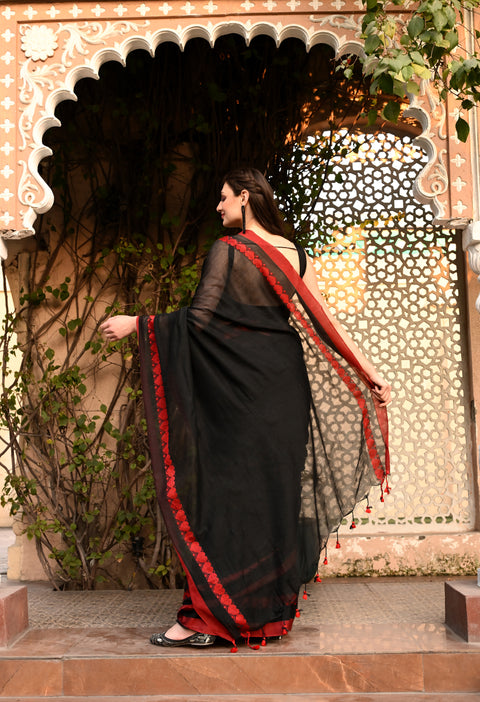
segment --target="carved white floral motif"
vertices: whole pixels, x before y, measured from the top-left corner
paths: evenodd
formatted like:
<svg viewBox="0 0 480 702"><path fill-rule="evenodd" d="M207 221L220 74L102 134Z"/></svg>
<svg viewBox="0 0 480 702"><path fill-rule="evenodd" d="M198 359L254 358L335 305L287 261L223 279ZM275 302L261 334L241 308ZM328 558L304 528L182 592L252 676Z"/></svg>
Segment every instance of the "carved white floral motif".
<svg viewBox="0 0 480 702"><path fill-rule="evenodd" d="M330 14L325 16L319 17L312 15L309 18L311 22L323 27L327 26L336 29L341 29L353 32L356 37L360 38L362 31L362 23L360 17L352 15L348 16L344 15L336 15Z"/></svg>
<svg viewBox="0 0 480 702"><path fill-rule="evenodd" d="M430 187L429 192L433 193L438 196L446 193L448 186L448 172L445 163L445 157L448 152L444 149L439 151L437 163L436 162L427 173L427 181Z"/></svg>
<svg viewBox="0 0 480 702"><path fill-rule="evenodd" d="M19 150L22 151L32 144L30 135L37 109L44 106L44 102L46 95L54 89L59 75L65 72L65 67L60 63L50 64L48 63L41 65L32 66L30 58L22 66L20 72L21 83L19 97L20 104L25 106L21 109L19 116L18 126L20 137Z"/></svg>
<svg viewBox="0 0 480 702"><path fill-rule="evenodd" d="M21 48L27 58L31 58L34 61L45 61L48 57L52 57L55 50L58 46L55 33L51 28L44 25L34 25L26 28L21 43Z"/></svg>
<svg viewBox="0 0 480 702"><path fill-rule="evenodd" d="M57 87L63 87L63 82L58 79L79 57L88 55L90 46L106 45L109 41L112 45L121 37L129 33L138 32L149 26L149 22L136 23L123 20L115 22L91 22L60 24L55 32L44 25L40 27L27 25L23 28L22 47L27 46L33 51L32 38L39 35L33 30L42 28L48 30L49 45L45 44L45 51L61 44L62 48L61 63L47 63L42 66L32 65L30 59L23 63L20 72L21 79L20 96L20 103L24 105L19 121L19 130L21 139L20 150L24 150L30 142L30 133L35 115L39 107L44 107L47 93L52 91ZM33 61L37 60L34 55L24 54ZM48 36L42 32L45 40ZM37 46L36 53L40 53Z"/></svg>
<svg viewBox="0 0 480 702"><path fill-rule="evenodd" d="M150 26L150 22L147 20L141 23L137 23L125 20L120 20L115 22L108 21L104 22L95 21L85 22L81 24L72 23L66 24L59 24L57 32L57 36L64 32L68 35L63 42L62 63L66 66L71 66L76 55L88 55L88 46L105 45L110 41L112 45L122 37L132 32L140 32Z"/></svg>
<svg viewBox="0 0 480 702"><path fill-rule="evenodd" d="M419 121L423 128L422 133L414 142L423 148L430 157L429 162L417 179L414 188L416 197L422 202L431 202L436 215L437 223L443 222L448 215L446 208L448 197L449 172L447 164L447 149L438 147L447 141L446 126L446 111L444 103L440 101L438 94L430 81L422 80L420 84L420 95L410 97L411 101L410 106L404 116L413 117Z"/></svg>
<svg viewBox="0 0 480 702"><path fill-rule="evenodd" d="M92 46L114 46L123 36L134 33L140 34L151 24L147 21L139 23L120 20L116 22L91 22L58 24L56 31L44 25L24 25L21 30L22 36L22 49L28 59L21 65L20 74L21 79L19 101L22 106L18 120L19 142L18 151L32 150L30 157L19 161L21 171L18 193L19 202L25 207L21 210L23 227L32 228L38 212L47 211L53 203L53 195L38 173L38 165L41 159L50 154L49 150L41 144L41 137L47 128L57 123L54 116L55 101L49 106L46 99L56 90L62 92L62 97L73 96L72 90L66 85L68 68L79 62L79 56L82 62L88 65L88 56ZM32 62L51 57L58 46L62 47L61 62L38 64ZM40 138L34 136L39 122L44 125L39 134ZM96 71L91 71L90 75L95 75Z"/></svg>
<svg viewBox="0 0 480 702"><path fill-rule="evenodd" d="M213 0L202 0L202 18L193 24L186 17L186 24L178 24L175 29L158 17L141 21L122 19L115 20L75 21L52 23L48 25L20 24L21 44L25 59L20 65L18 131L19 171L18 197L21 204L22 227L31 229L38 213L49 210L53 195L38 173L38 164L49 152L42 142L44 132L56 124L55 107L63 99L75 99L74 85L82 77L98 77L99 68L105 61L114 60L124 63L128 54L135 49L147 50L153 55L158 44L164 41L174 41L182 49L189 40L195 37L207 39L213 46L217 38L227 32L235 32L244 37L247 44L252 37L262 34L273 37L278 46L284 39L293 37L304 41L307 49L319 42L328 43L340 53L346 50L361 50L360 34L361 30L360 17L355 15L330 14L310 16L298 14L294 22L274 25L265 18L260 21L235 21L231 18L212 23L207 17L216 5ZM441 219L445 209L438 199L441 194L448 201L448 170L445 163L446 151L437 145L445 143L445 114L430 88L425 85L424 93L412 107L424 128L420 141L430 155L431 160L424 173L417 181L422 201L430 201ZM194 5L188 1L183 7L184 11L193 11ZM118 14L126 9L122 4L113 9ZM250 7L257 2L246 0L244 5ZM310 7L321 6L316 0ZM148 7L140 1L139 8ZM276 4L270 1L263 6Z"/></svg>

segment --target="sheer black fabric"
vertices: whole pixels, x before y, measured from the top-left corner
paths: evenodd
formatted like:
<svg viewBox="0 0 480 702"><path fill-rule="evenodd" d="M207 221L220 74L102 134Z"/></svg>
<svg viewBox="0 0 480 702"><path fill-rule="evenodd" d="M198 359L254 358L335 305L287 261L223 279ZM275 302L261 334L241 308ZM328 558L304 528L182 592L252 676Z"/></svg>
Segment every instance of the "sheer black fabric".
<svg viewBox="0 0 480 702"><path fill-rule="evenodd" d="M328 330L300 278L279 251L267 246L251 232L215 242L207 258L192 306L170 314L140 318L138 328L145 403L153 465L159 502L170 534L188 576L188 596L178 620L190 628L234 639L242 635L280 635L290 628L295 616L299 587L315 575L320 552L330 533L374 484L381 483L386 472L383 439L387 432L367 390L349 375L340 344Z"/></svg>

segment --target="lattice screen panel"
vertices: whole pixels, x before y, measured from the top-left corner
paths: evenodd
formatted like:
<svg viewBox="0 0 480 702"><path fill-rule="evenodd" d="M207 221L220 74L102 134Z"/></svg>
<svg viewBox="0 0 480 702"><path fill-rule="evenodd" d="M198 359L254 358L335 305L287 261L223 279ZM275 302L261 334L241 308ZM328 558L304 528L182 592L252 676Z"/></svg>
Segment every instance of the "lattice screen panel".
<svg viewBox="0 0 480 702"><path fill-rule="evenodd" d="M413 181L427 159L423 152L413 146L410 139L382 134L363 136L360 153L338 161L335 171L343 173L343 186L330 180L325 189L320 209L333 237L332 243L320 247L316 261L320 285L332 308L358 344L393 385L394 401L390 408L390 427L392 462L391 494L382 503L372 494L374 511L368 516L361 505L354 516L363 522L362 533L469 530L474 526L474 512L469 434L468 393L465 353L461 323L462 313L455 233L432 226L433 216L428 207L415 203L412 193Z"/></svg>

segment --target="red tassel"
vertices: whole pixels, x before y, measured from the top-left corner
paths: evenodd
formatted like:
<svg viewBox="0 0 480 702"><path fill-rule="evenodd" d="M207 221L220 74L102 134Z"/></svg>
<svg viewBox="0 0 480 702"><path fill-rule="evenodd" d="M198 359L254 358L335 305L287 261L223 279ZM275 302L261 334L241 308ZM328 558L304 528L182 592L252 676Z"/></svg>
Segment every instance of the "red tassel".
<svg viewBox="0 0 480 702"><path fill-rule="evenodd" d="M262 646L266 646L267 644L267 643L265 636L262 640L261 645Z"/></svg>
<svg viewBox="0 0 480 702"><path fill-rule="evenodd" d="M303 595L303 599L306 600L308 599L308 594L306 590L304 590Z"/></svg>
<svg viewBox="0 0 480 702"><path fill-rule="evenodd" d="M352 522L350 526L350 529L354 529L356 528L356 524L354 520L352 520Z"/></svg>
<svg viewBox="0 0 480 702"><path fill-rule="evenodd" d="M372 510L371 511L371 506L369 505L367 505L366 510L365 509L366 513L370 514Z"/></svg>
<svg viewBox="0 0 480 702"><path fill-rule="evenodd" d="M342 548L341 547L339 540L338 533L337 535L337 539L335 548L338 549Z"/></svg>
<svg viewBox="0 0 480 702"><path fill-rule="evenodd" d="M286 636L288 633L288 631L286 627L284 626L282 629L282 636Z"/></svg>
<svg viewBox="0 0 480 702"><path fill-rule="evenodd" d="M254 645L250 644L250 633L249 633L245 635L247 646L253 650L259 650L260 646L257 644Z"/></svg>
<svg viewBox="0 0 480 702"><path fill-rule="evenodd" d="M301 614L299 609L297 607L296 612L296 618L300 618Z"/></svg>
<svg viewBox="0 0 480 702"><path fill-rule="evenodd" d="M236 653L238 652L238 648L235 644L235 646L231 648L230 652L232 653Z"/></svg>
<svg viewBox="0 0 480 702"><path fill-rule="evenodd" d="M315 575L314 582L319 583L323 582L322 581L318 573Z"/></svg>
<svg viewBox="0 0 480 702"><path fill-rule="evenodd" d="M328 565L328 561L327 557L325 557L323 563L324 565Z"/></svg>

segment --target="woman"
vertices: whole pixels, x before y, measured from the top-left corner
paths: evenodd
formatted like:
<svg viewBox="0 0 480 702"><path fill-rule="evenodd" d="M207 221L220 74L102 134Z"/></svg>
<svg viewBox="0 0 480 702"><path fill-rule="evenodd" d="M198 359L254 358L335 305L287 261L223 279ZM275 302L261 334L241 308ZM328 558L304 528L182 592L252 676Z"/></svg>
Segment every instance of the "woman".
<svg viewBox="0 0 480 702"><path fill-rule="evenodd" d="M191 306L167 315L136 318L119 315L102 324L102 332L112 342L137 330L150 446L159 502L170 535L185 569L187 585L176 623L167 632L153 635L150 642L164 646L210 646L217 636L234 642L242 637L280 637L289 631L296 615L299 588L314 576L321 551L331 533L375 484L383 484L388 472L386 405L390 402L390 388L327 309L317 285L314 267L302 249L283 237L281 218L270 187L260 171L240 168L226 176L217 210L226 228L241 228L241 234L224 237L213 244L203 268L201 280ZM352 368L363 383L351 375Z"/></svg>

